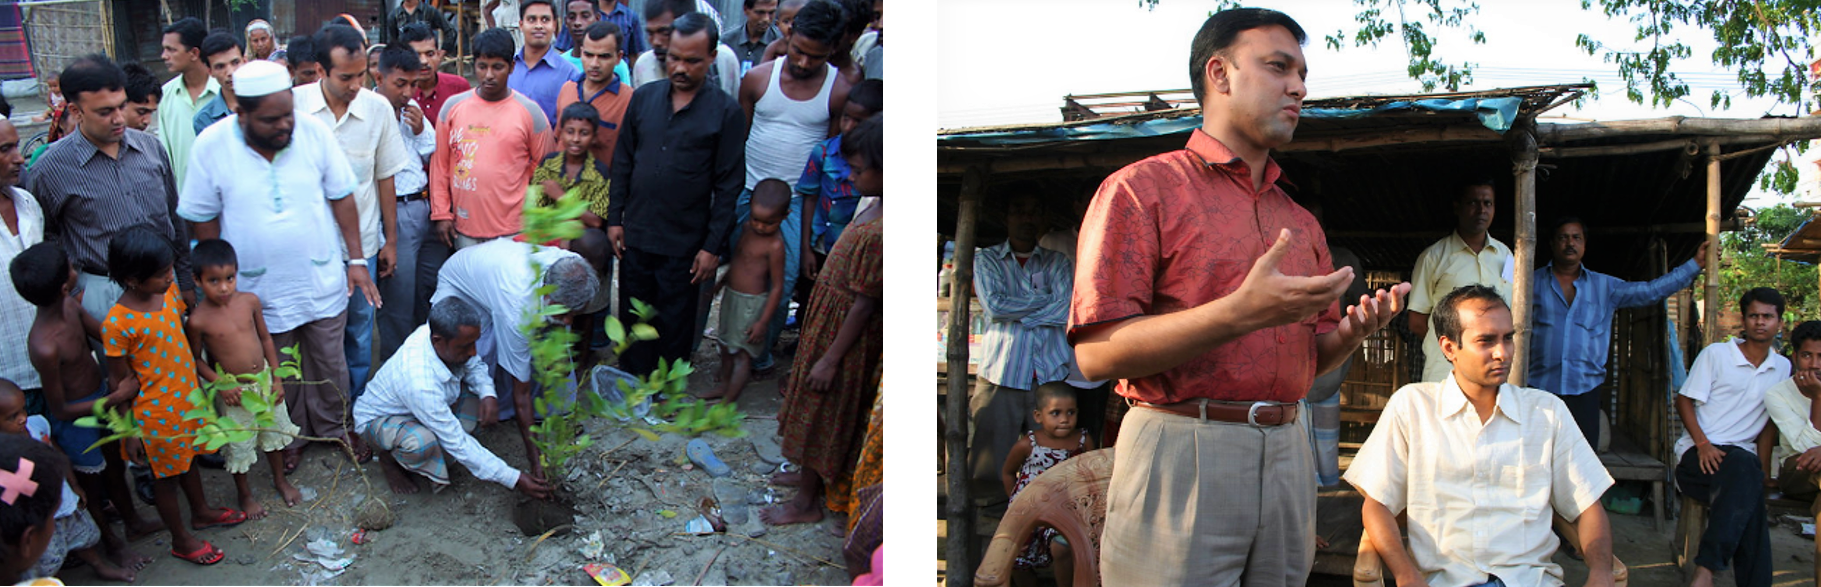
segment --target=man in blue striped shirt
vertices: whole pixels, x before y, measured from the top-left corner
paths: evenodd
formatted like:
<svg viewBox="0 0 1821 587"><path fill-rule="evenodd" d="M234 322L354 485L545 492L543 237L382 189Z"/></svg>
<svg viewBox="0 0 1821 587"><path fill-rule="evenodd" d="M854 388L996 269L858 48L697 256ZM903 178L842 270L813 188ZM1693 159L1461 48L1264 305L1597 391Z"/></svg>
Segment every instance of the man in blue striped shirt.
<svg viewBox="0 0 1821 587"><path fill-rule="evenodd" d="M1003 502L1007 497L1000 474L1013 443L1034 427L1034 391L1044 385L1065 386L1073 353L1065 333L1072 293L1073 263L1064 253L1036 246L1045 229L1043 205L1035 193L1019 193L1008 198L1006 215L1007 241L978 251L975 261L975 289L988 322L982 346L986 349L977 374L978 383L970 399L971 434L969 459L973 493L987 503Z"/></svg>
<svg viewBox="0 0 1821 587"><path fill-rule="evenodd" d="M1550 243L1553 261L1535 272L1532 318L1532 332L1527 385L1553 392L1563 399L1591 447L1599 447L1600 396L1604 390L1612 321L1616 309L1651 305L1688 286L1706 263L1707 243L1689 260L1663 276L1647 282L1631 282L1587 269L1581 265L1587 248L1583 223L1573 216L1557 219Z"/></svg>

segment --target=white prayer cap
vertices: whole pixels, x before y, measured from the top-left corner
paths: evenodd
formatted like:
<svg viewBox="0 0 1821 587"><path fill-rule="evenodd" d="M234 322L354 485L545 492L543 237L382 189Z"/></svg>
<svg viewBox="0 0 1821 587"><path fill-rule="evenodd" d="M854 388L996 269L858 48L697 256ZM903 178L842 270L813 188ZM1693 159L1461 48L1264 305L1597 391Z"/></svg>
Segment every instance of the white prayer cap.
<svg viewBox="0 0 1821 587"><path fill-rule="evenodd" d="M258 97L289 90L293 87L290 73L286 67L275 62L263 60L254 60L244 64L233 73L233 91L237 97Z"/></svg>

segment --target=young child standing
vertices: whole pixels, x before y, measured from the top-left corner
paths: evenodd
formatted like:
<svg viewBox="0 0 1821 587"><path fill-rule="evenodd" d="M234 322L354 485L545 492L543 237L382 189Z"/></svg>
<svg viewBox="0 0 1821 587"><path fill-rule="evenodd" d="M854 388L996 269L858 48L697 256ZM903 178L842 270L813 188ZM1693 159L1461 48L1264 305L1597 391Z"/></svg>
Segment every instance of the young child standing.
<svg viewBox="0 0 1821 587"><path fill-rule="evenodd" d="M842 154L841 135L824 140L813 148L795 190L805 198L806 205L814 204L814 213L802 227L802 275L813 279L817 269L844 231L854 220L862 195L854 183L850 164ZM882 110L883 100L882 80L872 79L857 83L849 92L840 123L841 132L846 133Z"/></svg>
<svg viewBox="0 0 1821 587"><path fill-rule="evenodd" d="M99 322L81 308L79 295L70 295L77 288L76 273L60 246L48 241L29 248L14 257L9 266L13 286L22 298L39 308L25 342L31 362L40 375L50 433L69 458L79 485L87 495L110 498L89 500L88 509L92 519L105 520L106 503L111 500L124 522L129 540L163 530L159 522L141 518L127 486L118 441L90 449L102 436L102 429L76 426L74 419L92 414L95 401L113 409L130 404L139 391L135 380L117 382L111 394L86 340L102 336ZM101 537L109 556L120 566L136 570L150 560L134 552L106 525L100 526Z"/></svg>
<svg viewBox="0 0 1821 587"><path fill-rule="evenodd" d="M246 520L245 512L208 506L197 472L190 467L198 450L192 438L200 423L181 416L193 408L185 396L197 387L192 353L182 326L182 313L187 308L176 287L173 271L175 251L171 243L142 225L117 234L108 245L108 275L125 290L103 321L103 342L112 378L117 381L136 376L141 388L131 410L143 437L123 442L127 458L148 465L154 478L154 495L158 513L171 534L172 556L198 564L213 565L225 558L223 550L196 537L190 530L236 525ZM191 522L185 525L176 493L180 487L191 507Z"/></svg>
<svg viewBox="0 0 1821 587"><path fill-rule="evenodd" d="M117 565L100 554L95 547L99 544L105 527L98 526L89 512L80 508L81 495L75 491L69 481L74 479L73 470L61 484L63 497L55 513L56 527L48 546L30 572L37 577L50 577L60 571L67 556L73 553L80 559L93 567L97 575L104 579L130 582L134 580L135 572ZM0 434L13 435L24 435L52 447L58 446L52 438L49 421L41 415L27 415L24 394L13 382L0 378Z"/></svg>
<svg viewBox="0 0 1821 587"><path fill-rule="evenodd" d="M581 197L590 204L580 219L588 229L603 230L608 204L609 170L606 163L593 157L589 149L600 121L598 111L585 101L567 105L560 113L558 133L555 139L559 149L545 156L533 173L531 182L539 191L538 204L545 207L552 206L556 200L571 197Z"/></svg>
<svg viewBox="0 0 1821 587"><path fill-rule="evenodd" d="M720 319L716 334L723 350L717 386L702 398L735 402L750 378L752 358L758 355L773 314L782 298L785 255L784 242L778 233L789 208L791 187L785 182L775 178L760 181L753 190L751 215L740 239L736 244L726 277L720 307Z"/></svg>
<svg viewBox="0 0 1821 587"><path fill-rule="evenodd" d="M265 452L272 470L274 487L288 507L301 503L301 493L287 480L280 452L301 429L290 421L281 382L272 377L272 369L279 364L278 353L264 322L260 299L253 293L237 291L238 261L233 247L225 240L211 239L199 242L190 254L196 286L203 298L192 312L187 327L188 341L196 357L197 373L204 381L214 382L224 375L256 375L264 381L219 392L217 399L219 414L250 426L255 416L242 405L243 394L258 394L271 404L276 421L272 429L259 432L255 438L223 446L227 471L234 476L241 508L249 519L263 519L268 513L253 495L246 474L261 452ZM202 359L205 350L212 361Z"/></svg>
<svg viewBox="0 0 1821 587"><path fill-rule="evenodd" d="M1036 393L1034 417L1039 429L1027 433L1027 441L1014 443L1002 471L1002 479L1009 495L1014 498L1040 474L1065 460L1096 448L1096 444L1085 428L1077 428L1077 400L1074 387L1065 386L1039 387ZM1034 535L1022 554L1014 560L1018 569L1033 569L1053 565L1058 585L1073 585L1073 560L1068 544L1054 528L1042 528Z"/></svg>
<svg viewBox="0 0 1821 587"><path fill-rule="evenodd" d="M0 584L20 584L47 550L56 529L55 516L65 498L57 486L67 475L69 465L65 456L58 450L21 435L0 434ZM62 585L61 580L43 579L28 583L32 585Z"/></svg>

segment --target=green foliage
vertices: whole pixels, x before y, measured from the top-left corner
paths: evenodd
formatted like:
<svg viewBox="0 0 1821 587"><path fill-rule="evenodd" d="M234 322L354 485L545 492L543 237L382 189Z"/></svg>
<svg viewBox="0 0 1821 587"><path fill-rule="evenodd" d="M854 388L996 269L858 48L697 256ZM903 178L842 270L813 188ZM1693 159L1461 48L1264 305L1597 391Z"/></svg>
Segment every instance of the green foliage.
<svg viewBox="0 0 1821 587"><path fill-rule="evenodd" d="M1817 291L1816 266L1777 259L1760 245L1779 243L1808 220L1808 213L1786 205L1780 205L1759 211L1754 221L1742 230L1721 234L1722 260L1720 301L1724 308L1732 308L1744 291L1756 287L1774 287L1784 295L1787 301L1785 320L1789 323L1795 316L1816 316L1821 309L1821 297Z"/></svg>
<svg viewBox="0 0 1821 587"><path fill-rule="evenodd" d="M253 374L232 374L216 364L217 379L189 391L185 397L193 407L181 415L184 419L201 421L197 431L178 438L188 438L203 451L214 451L226 445L251 440L256 434L266 431L278 432L274 406L268 398L271 393L270 381L301 376L299 346L293 345L279 350L289 358L276 367L270 367ZM128 438L140 438L144 436L129 409L104 409L104 402L94 402L93 415L79 418L74 423L79 426L107 429L109 433L90 446L91 450L111 442ZM221 392L251 385L259 392L240 394L241 405L252 417L252 421L244 421L221 413L216 407L216 399Z"/></svg>

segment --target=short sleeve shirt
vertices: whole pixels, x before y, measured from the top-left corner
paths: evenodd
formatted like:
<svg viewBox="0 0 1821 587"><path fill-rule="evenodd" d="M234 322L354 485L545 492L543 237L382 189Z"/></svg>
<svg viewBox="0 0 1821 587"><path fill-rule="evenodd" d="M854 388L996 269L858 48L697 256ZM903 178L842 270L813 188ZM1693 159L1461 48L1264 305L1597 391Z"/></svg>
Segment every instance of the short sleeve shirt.
<svg viewBox="0 0 1821 587"><path fill-rule="evenodd" d="M1085 217L1081 232L1069 331L1071 340L1085 327L1111 323L1143 315L1161 315L1197 307L1235 292L1255 261L1274 243L1281 229L1291 230L1292 247L1279 266L1286 275L1311 276L1331 273L1331 260L1323 233L1312 215L1295 203L1276 184L1282 172L1273 160L1266 163L1264 189L1253 191L1247 164L1214 137L1196 129L1183 150L1157 155L1123 168L1103 181ZM1156 375L1120 381L1117 391L1125 397L1152 403L1172 403L1199 398L1238 401L1298 401L1315 381L1316 337L1337 329L1340 317L1338 303L1300 322L1251 332Z"/></svg>
<svg viewBox="0 0 1821 587"><path fill-rule="evenodd" d="M1735 339L1711 344L1702 350L1690 368L1686 381L1678 393L1695 401L1697 421L1708 440L1714 445L1731 445L1756 453L1756 440L1769 418L1765 405L1767 390L1792 377L1790 360L1775 352L1770 352L1760 364L1753 366L1739 348L1739 340ZM1692 436L1685 430L1673 448L1678 458L1695 444Z"/></svg>
<svg viewBox="0 0 1821 587"><path fill-rule="evenodd" d="M473 306L481 315L480 336L476 343L476 353L485 361L502 369L519 381L531 381L531 356L528 339L519 327L529 309L542 301L533 289L541 284L541 278L533 274L529 261L535 260L547 269L563 258L578 256L560 248L539 246L507 239L498 239L456 251L441 268L431 304L454 296Z"/></svg>
<svg viewBox="0 0 1821 587"><path fill-rule="evenodd" d="M362 254L370 258L379 254L383 239L377 185L378 181L396 176L408 166L417 164L418 159L407 151L400 137L394 111L387 100L371 90L360 88L340 120L336 120L320 82L293 88L296 112L314 117L331 128L337 142L347 158L356 179L354 195L358 213ZM395 194L407 194L411 192L397 192L395 183Z"/></svg>

